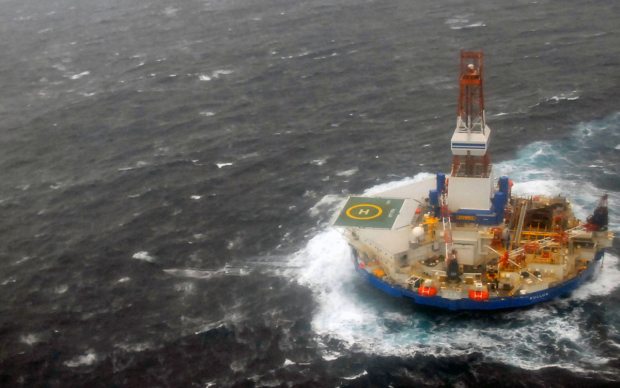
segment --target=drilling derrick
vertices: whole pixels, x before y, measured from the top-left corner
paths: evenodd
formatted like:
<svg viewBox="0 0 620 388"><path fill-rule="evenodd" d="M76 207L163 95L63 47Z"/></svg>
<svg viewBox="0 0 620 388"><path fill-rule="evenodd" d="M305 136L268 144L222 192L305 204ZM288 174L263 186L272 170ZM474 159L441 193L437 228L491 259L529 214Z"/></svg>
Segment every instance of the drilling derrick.
<svg viewBox="0 0 620 388"><path fill-rule="evenodd" d="M468 52L462 51L460 62L460 75L459 80L460 88L457 121L457 129L460 131L484 133L485 129L484 114L483 81L483 64L482 62L483 56L482 52Z"/></svg>
<svg viewBox="0 0 620 388"><path fill-rule="evenodd" d="M452 176L484 177L490 174L489 166L488 147L490 131L485 122L483 86L483 52L461 51L459 83L460 87L456 128L453 135L451 145L453 155Z"/></svg>
<svg viewBox="0 0 620 388"><path fill-rule="evenodd" d="M462 209L476 209L481 210L490 208L490 199L492 187L491 167L488 149L491 130L486 124L485 119L483 85L483 53L479 51L461 51L459 79L460 88L457 115L456 126L451 141L451 149L453 156L450 181L450 189L448 193L448 202L451 213Z"/></svg>

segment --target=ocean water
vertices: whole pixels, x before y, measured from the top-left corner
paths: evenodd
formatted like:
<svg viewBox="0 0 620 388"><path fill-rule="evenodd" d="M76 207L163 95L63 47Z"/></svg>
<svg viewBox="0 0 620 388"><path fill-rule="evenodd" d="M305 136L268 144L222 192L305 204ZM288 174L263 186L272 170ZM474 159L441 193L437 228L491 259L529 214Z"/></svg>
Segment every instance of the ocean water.
<svg viewBox="0 0 620 388"><path fill-rule="evenodd" d="M423 308L384 295L355 277L346 243L328 222L348 194L376 191L446 170L450 162L449 141L455 122L459 49L485 50L485 96L496 173L510 175L519 193L568 194L581 217L589 215L601 193L610 194L610 229L620 231L620 52L620 4L614 1L499 1L494 3L348 0L188 0L34 1L0 0L0 243L0 385L5 386L486 386L616 386L620 381L620 250L617 242L605 255L602 276L565 298L520 310L489 313L450 313Z"/></svg>

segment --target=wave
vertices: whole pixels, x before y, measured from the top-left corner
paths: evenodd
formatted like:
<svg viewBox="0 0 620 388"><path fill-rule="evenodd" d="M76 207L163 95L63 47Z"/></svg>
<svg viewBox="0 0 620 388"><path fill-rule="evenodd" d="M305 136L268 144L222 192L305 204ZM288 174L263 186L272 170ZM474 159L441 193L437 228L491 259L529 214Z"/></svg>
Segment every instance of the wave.
<svg viewBox="0 0 620 388"><path fill-rule="evenodd" d="M166 273L173 276L185 278L204 279L221 276L246 276L250 273L250 269L243 267L224 266L222 268L214 270L210 270L191 268L172 268L162 270Z"/></svg>
<svg viewBox="0 0 620 388"><path fill-rule="evenodd" d="M453 30L472 29L470 28L486 27L485 23L481 21L471 23L470 20L471 14L467 14L463 15L457 15L453 17L446 20L445 24L446 24Z"/></svg>

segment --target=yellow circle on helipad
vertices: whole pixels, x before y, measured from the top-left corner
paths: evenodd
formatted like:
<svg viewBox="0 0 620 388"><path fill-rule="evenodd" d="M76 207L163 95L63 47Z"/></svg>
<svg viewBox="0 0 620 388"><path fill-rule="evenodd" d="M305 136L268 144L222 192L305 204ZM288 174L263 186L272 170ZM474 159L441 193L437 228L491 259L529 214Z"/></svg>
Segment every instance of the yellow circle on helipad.
<svg viewBox="0 0 620 388"><path fill-rule="evenodd" d="M374 204L363 203L352 206L346 210L346 215L350 218L356 220L370 220L375 219L381 216L384 210L379 206ZM362 216L362 212L370 213L370 209L374 209L376 212L376 214L366 215ZM357 213L359 215L353 215L351 211L361 208Z"/></svg>

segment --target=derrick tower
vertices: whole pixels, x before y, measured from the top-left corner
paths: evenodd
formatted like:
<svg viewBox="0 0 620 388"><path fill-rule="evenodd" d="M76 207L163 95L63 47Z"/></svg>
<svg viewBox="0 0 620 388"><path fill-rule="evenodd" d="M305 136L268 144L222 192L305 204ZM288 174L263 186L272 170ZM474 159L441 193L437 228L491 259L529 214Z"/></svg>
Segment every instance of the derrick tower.
<svg viewBox="0 0 620 388"><path fill-rule="evenodd" d="M453 157L447 202L450 212L455 212L461 210L487 210L491 209L492 184L491 167L488 149L491 130L486 124L484 105L483 82L483 53L479 51L461 51L459 81L460 86L456 125L451 141L451 149Z"/></svg>

